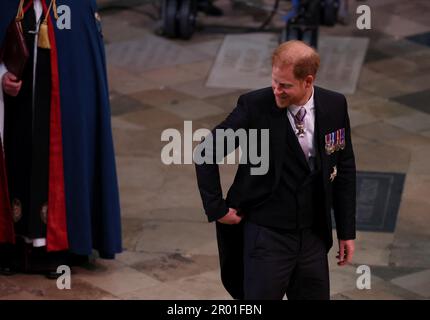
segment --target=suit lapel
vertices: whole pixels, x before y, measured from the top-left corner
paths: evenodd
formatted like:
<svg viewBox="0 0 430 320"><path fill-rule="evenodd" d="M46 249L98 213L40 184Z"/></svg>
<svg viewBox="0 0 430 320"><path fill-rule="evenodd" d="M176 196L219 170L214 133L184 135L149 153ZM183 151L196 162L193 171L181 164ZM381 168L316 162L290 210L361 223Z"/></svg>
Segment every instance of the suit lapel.
<svg viewBox="0 0 430 320"><path fill-rule="evenodd" d="M272 100L269 117L270 141L270 145L271 155L274 159L270 161L274 164L275 176L275 181L273 185L273 189L277 186L281 175L282 167L285 158L286 150L285 152L286 142L286 123L288 119L286 119L286 110L278 108L274 99Z"/></svg>
<svg viewBox="0 0 430 320"><path fill-rule="evenodd" d="M324 181L327 181L326 178L328 179L328 159L327 155L325 151L325 134L327 131L328 119L328 115L323 106L322 106L319 88L315 86L314 88L315 92L314 95L315 117L315 128L316 140L321 162L322 169ZM324 188L326 185L324 182Z"/></svg>
<svg viewBox="0 0 430 320"><path fill-rule="evenodd" d="M305 169L309 171L310 169L304 153L299 141L292 127L287 115L286 115L287 137L287 141L289 145L293 151L293 153L300 163L304 168Z"/></svg>
<svg viewBox="0 0 430 320"><path fill-rule="evenodd" d="M274 97L273 98L271 104L269 119L270 131L270 142L271 156L273 157L273 161L275 172L275 182L272 187L275 188L278 184L287 152L291 152L299 161L302 166L307 170L311 170L310 169L302 149L290 123L287 114L287 109L281 109L277 107Z"/></svg>

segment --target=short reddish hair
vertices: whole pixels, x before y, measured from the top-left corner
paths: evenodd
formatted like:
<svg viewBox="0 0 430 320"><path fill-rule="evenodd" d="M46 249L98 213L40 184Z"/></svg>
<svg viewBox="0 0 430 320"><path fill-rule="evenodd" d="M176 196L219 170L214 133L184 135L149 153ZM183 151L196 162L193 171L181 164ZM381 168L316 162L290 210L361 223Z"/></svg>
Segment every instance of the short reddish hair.
<svg viewBox="0 0 430 320"><path fill-rule="evenodd" d="M278 65L283 66L293 65L293 73L296 79L302 80L306 78L306 76L311 75L315 78L319 68L320 62L320 57L316 50L305 43L301 41L297 40L290 40L279 45L275 50L272 55L272 66Z"/></svg>

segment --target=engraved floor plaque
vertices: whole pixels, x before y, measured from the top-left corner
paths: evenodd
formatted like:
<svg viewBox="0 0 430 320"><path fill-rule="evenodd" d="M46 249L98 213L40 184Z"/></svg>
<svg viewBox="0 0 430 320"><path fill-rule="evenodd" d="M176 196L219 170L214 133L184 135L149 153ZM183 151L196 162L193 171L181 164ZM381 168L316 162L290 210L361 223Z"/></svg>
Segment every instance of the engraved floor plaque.
<svg viewBox="0 0 430 320"><path fill-rule="evenodd" d="M242 89L257 89L271 85L271 54L278 44L278 36L273 34L261 33L241 35L227 35L218 53L217 57L206 84L209 87L235 88ZM368 45L368 38L321 36L319 40L319 51L321 58L321 67L318 74L316 84L332 90L347 94L354 94Z"/></svg>
<svg viewBox="0 0 430 320"><path fill-rule="evenodd" d="M362 231L394 232L402 195L405 177L405 174L395 173L371 172L357 172L357 214L356 218L357 230Z"/></svg>
<svg viewBox="0 0 430 320"><path fill-rule="evenodd" d="M108 63L118 67L122 67L132 72L138 73L153 69L167 67L212 59L210 56L198 51L179 46L172 41L156 36L147 33L142 39L112 43L106 46L107 59Z"/></svg>

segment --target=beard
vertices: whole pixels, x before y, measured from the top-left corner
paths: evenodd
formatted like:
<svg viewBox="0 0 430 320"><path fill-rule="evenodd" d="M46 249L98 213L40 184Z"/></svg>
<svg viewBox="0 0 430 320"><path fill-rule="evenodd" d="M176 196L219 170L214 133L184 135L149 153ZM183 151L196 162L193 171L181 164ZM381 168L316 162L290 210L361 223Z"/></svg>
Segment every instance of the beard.
<svg viewBox="0 0 430 320"><path fill-rule="evenodd" d="M279 108L287 108L292 105L299 105L305 96L305 94L304 94L300 96L293 96L282 94L280 95L275 95L275 97L276 103Z"/></svg>
<svg viewBox="0 0 430 320"><path fill-rule="evenodd" d="M275 96L276 103L279 108L286 108L291 105L291 98L289 97Z"/></svg>

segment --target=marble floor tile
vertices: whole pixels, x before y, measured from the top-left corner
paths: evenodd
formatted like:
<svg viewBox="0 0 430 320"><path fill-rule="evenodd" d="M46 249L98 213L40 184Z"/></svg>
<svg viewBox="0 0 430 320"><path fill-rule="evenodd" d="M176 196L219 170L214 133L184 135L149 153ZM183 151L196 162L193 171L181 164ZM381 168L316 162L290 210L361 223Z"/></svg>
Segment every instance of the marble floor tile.
<svg viewBox="0 0 430 320"><path fill-rule="evenodd" d="M407 148L379 143L375 143L372 137L366 137L373 140L371 143L354 143L354 149L356 160L356 165L358 170L366 171L393 172L403 173L408 172L411 153ZM387 159L387 155L394 154L397 156Z"/></svg>
<svg viewBox="0 0 430 320"><path fill-rule="evenodd" d="M394 233L371 232L367 232L361 231L357 233L357 237L355 242L356 248L354 256L354 264L374 265L373 266L377 265L388 266L390 261L389 260L391 252L391 245L394 240Z"/></svg>
<svg viewBox="0 0 430 320"><path fill-rule="evenodd" d="M371 286L371 290L359 290L357 289L349 291L342 292L342 296L352 300L389 300L422 299L421 297L409 291L392 284L384 282L379 282Z"/></svg>
<svg viewBox="0 0 430 320"><path fill-rule="evenodd" d="M151 82L149 79L141 77L138 75L134 75L127 71L119 67L108 65L108 79L111 91L112 89L122 94L128 94L145 90L158 89L160 86L160 84Z"/></svg>
<svg viewBox="0 0 430 320"><path fill-rule="evenodd" d="M219 88L210 88L205 85L205 79L201 79L181 84L175 87L177 91L183 92L187 94L196 98L203 99L210 97L217 96L223 96L229 93L237 91L233 89Z"/></svg>
<svg viewBox="0 0 430 320"><path fill-rule="evenodd" d="M157 259L143 261L133 264L132 268L144 273L162 282L167 282L177 280L183 278L197 275L209 271L219 270L218 255L201 255L197 254L193 255L189 254L171 253Z"/></svg>
<svg viewBox="0 0 430 320"><path fill-rule="evenodd" d="M128 267L124 267L113 271L108 271L89 274L79 274L74 276L77 278L83 280L94 286L99 288L113 295L117 296L124 293L141 289L145 289L159 284L159 281L136 270Z"/></svg>
<svg viewBox="0 0 430 320"><path fill-rule="evenodd" d="M430 130L430 114L419 112L409 112L409 115L405 115L403 116L390 118L385 120L385 122L410 132L419 133L423 131L427 131Z"/></svg>
<svg viewBox="0 0 430 320"><path fill-rule="evenodd" d="M377 18L373 20L373 27L378 29L389 35L400 38L408 36L419 33L425 32L430 30L430 26L429 26L412 21L399 15L392 14L388 14L380 12Z"/></svg>
<svg viewBox="0 0 430 320"><path fill-rule="evenodd" d="M430 270L425 270L420 272L419 272L408 275L391 280L391 282L398 286L399 286L415 293L425 298L430 299Z"/></svg>
<svg viewBox="0 0 430 320"><path fill-rule="evenodd" d="M186 292L182 290L180 290L163 283L158 285L146 288L120 294L119 297L126 300L195 300L200 299L192 294Z"/></svg>
<svg viewBox="0 0 430 320"><path fill-rule="evenodd" d="M221 283L220 275L219 271L209 271L202 274L194 276L184 278L174 281L165 283L179 290L194 294L198 299L206 299L210 300L214 299L219 300L230 300L232 299L224 288Z"/></svg>
<svg viewBox="0 0 430 320"><path fill-rule="evenodd" d="M179 101L188 100L194 97L184 92L177 91L175 85L175 89L167 87L162 87L158 89L150 90L143 91L135 93L131 95L134 99L141 101L142 103L157 107L161 105L168 104L175 104L179 102ZM158 117L154 116L152 117L155 119Z"/></svg>
<svg viewBox="0 0 430 320"><path fill-rule="evenodd" d="M224 113L224 110L216 106L207 103L201 100L194 99L192 100L181 101L176 104L168 104L160 106L159 108L165 111L172 113L177 116L185 120L194 120L198 119L212 115L215 115Z"/></svg>
<svg viewBox="0 0 430 320"><path fill-rule="evenodd" d="M161 139L161 134L163 130L176 127L177 124L184 120L182 118L169 110L177 106L176 104L168 108L169 107L161 108L152 108L145 110L132 112L121 116L120 119L136 125L142 126L146 129L151 129L144 131L143 136L151 130L159 132L159 136Z"/></svg>

